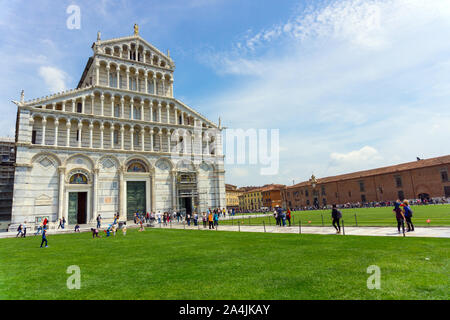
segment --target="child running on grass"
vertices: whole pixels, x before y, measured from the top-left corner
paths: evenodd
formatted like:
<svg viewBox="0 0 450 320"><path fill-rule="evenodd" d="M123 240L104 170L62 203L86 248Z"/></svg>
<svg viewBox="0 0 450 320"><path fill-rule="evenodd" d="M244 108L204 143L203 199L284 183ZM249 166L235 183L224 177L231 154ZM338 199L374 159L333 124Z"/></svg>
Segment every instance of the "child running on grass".
<svg viewBox="0 0 450 320"><path fill-rule="evenodd" d="M41 249L45 241L45 245L46 249L48 247L48 243L46 235L47 229L45 226L42 231L42 239L40 247Z"/></svg>

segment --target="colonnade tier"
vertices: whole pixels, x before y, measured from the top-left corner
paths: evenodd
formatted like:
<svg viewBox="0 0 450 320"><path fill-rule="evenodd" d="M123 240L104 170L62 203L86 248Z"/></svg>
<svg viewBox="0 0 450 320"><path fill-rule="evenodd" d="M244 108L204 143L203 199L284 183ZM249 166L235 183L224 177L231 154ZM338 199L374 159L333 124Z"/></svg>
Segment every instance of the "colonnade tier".
<svg viewBox="0 0 450 320"><path fill-rule="evenodd" d="M172 73L168 72L164 72L139 66L131 66L121 63L104 60L97 58L94 68L94 72L93 77L84 80L84 86L94 85L94 80L91 78L95 78L95 84L98 86L102 85L108 87L120 89L123 89L161 96L173 97L173 83L174 81Z"/></svg>
<svg viewBox="0 0 450 320"><path fill-rule="evenodd" d="M166 61L164 58L160 58L159 54L149 49L146 49L143 45L136 42L131 42L129 43L115 44L109 45L100 43L101 49L100 49L103 54L122 59L128 59L126 60L136 61L155 66L162 68L172 68L171 62Z"/></svg>
<svg viewBox="0 0 450 320"><path fill-rule="evenodd" d="M210 130L162 127L129 123L116 123L112 121L104 121L96 119L86 119L59 117L52 115L33 114L29 122L32 132L31 143L36 145L70 147L97 149L109 149L156 152L178 152L184 154L201 154L211 156L220 155L220 130L214 129Z"/></svg>
<svg viewBox="0 0 450 320"><path fill-rule="evenodd" d="M168 101L149 98L137 97L110 92L94 92L87 95L83 95L65 100L61 100L53 102L43 103L33 107L37 109L51 110L96 116L107 117L124 120L134 120L177 125L207 128L211 126L197 117L192 116L187 112L178 107L175 103Z"/></svg>

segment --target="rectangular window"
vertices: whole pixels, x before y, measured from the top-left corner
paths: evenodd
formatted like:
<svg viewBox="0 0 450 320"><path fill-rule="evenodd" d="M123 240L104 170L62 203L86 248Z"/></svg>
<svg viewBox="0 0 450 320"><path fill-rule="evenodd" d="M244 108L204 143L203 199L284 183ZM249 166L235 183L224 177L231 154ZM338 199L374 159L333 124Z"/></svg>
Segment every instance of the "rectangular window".
<svg viewBox="0 0 450 320"><path fill-rule="evenodd" d="M359 182L360 192L365 192L365 186L363 181L361 181Z"/></svg>
<svg viewBox="0 0 450 320"><path fill-rule="evenodd" d="M450 181L448 179L448 172L446 170L442 170L444 171L441 171L441 176L442 182L446 182Z"/></svg>
<svg viewBox="0 0 450 320"><path fill-rule="evenodd" d="M116 129L113 134L113 138L114 144L118 144L118 132Z"/></svg>
<svg viewBox="0 0 450 320"><path fill-rule="evenodd" d="M321 189L321 193L322 195L326 195L326 193L325 186L322 186Z"/></svg>
<svg viewBox="0 0 450 320"><path fill-rule="evenodd" d="M305 189L305 196L308 197L309 195L309 193L307 189Z"/></svg>
<svg viewBox="0 0 450 320"><path fill-rule="evenodd" d="M402 201L405 199L404 194L405 193L401 190L399 191L398 192L398 199Z"/></svg>
<svg viewBox="0 0 450 320"><path fill-rule="evenodd" d="M36 144L37 131L35 130L33 130L32 133L32 139L31 143L34 144Z"/></svg>
<svg viewBox="0 0 450 320"><path fill-rule="evenodd" d="M76 141L79 141L79 132L81 131L77 130L76 133Z"/></svg>
<svg viewBox="0 0 450 320"><path fill-rule="evenodd" d="M395 178L396 186L397 188L401 188L402 186L402 180L400 176L396 176Z"/></svg>
<svg viewBox="0 0 450 320"><path fill-rule="evenodd" d="M367 201L366 202L366 197L363 193L363 195L361 195L361 201L362 203L366 203Z"/></svg>
<svg viewBox="0 0 450 320"><path fill-rule="evenodd" d="M77 106L77 113L82 113L82 103L78 103Z"/></svg>

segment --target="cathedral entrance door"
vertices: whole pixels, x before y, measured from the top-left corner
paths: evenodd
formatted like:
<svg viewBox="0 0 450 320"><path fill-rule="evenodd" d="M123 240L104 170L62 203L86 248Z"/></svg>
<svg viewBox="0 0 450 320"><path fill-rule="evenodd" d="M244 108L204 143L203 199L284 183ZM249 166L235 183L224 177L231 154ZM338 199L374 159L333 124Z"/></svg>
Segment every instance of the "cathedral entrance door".
<svg viewBox="0 0 450 320"><path fill-rule="evenodd" d="M70 225L81 224L87 224L87 192L71 192L69 193L68 216L68 222Z"/></svg>
<svg viewBox="0 0 450 320"><path fill-rule="evenodd" d="M127 181L127 220L133 220L136 212L145 213L146 211L146 181Z"/></svg>

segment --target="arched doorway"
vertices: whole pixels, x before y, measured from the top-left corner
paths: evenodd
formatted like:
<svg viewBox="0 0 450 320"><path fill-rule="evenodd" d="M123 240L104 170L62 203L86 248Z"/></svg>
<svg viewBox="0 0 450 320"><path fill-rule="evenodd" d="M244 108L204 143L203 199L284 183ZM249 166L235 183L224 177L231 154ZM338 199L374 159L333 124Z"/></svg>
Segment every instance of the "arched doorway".
<svg viewBox="0 0 450 320"><path fill-rule="evenodd" d="M83 192L79 190L77 187L87 186L89 182L88 178L85 173L80 172L76 172L70 176L69 180L69 184L77 189L72 192L68 192L68 222L70 225L83 224L87 224L87 212L88 210L87 205L88 193L87 191Z"/></svg>
<svg viewBox="0 0 450 320"><path fill-rule="evenodd" d="M148 165L142 160L134 159L129 161L126 166L127 170L126 181L126 197L127 195L126 203L127 207L126 210L127 220L129 221L134 219L136 213L145 213L149 207L149 198L146 196L150 188L149 181L149 172Z"/></svg>
<svg viewBox="0 0 450 320"><path fill-rule="evenodd" d="M422 201L426 200L427 201L431 200L430 199L430 195L427 193L422 193L418 195L418 198Z"/></svg>

